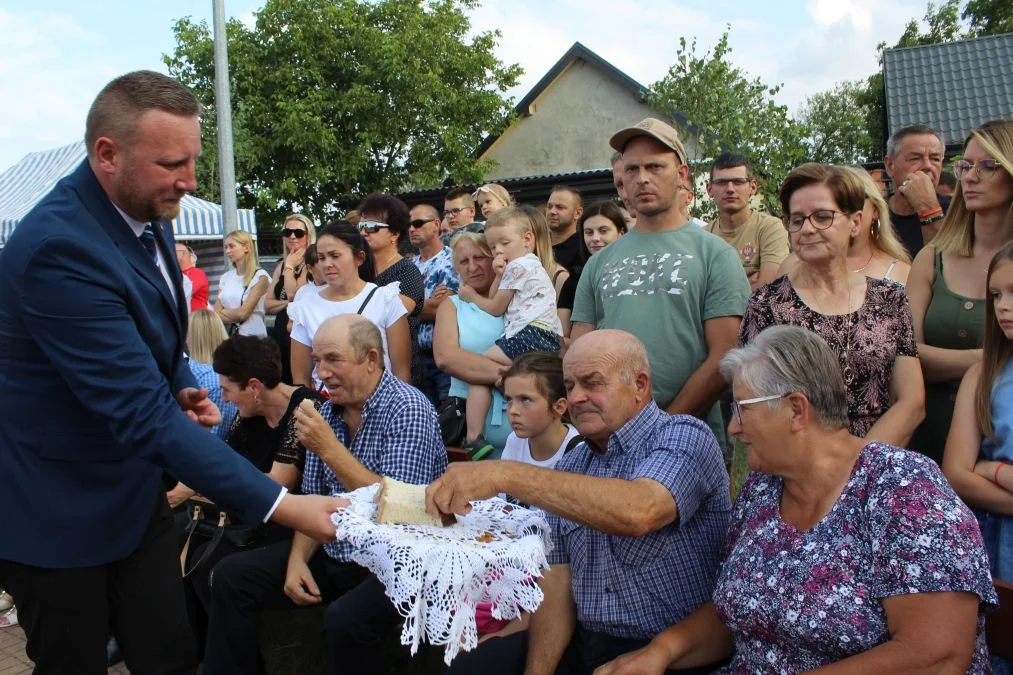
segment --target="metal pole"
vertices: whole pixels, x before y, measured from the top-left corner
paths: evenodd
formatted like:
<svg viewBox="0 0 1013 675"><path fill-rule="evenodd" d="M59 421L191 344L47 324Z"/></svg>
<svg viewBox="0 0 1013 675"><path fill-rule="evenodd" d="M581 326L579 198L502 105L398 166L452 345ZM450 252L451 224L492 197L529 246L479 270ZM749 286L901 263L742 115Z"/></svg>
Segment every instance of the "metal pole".
<svg viewBox="0 0 1013 675"><path fill-rule="evenodd" d="M230 92L228 72L227 39L225 20L224 0L213 0L215 81L220 179L220 188L224 235L238 229L238 220L234 164L234 152Z"/></svg>

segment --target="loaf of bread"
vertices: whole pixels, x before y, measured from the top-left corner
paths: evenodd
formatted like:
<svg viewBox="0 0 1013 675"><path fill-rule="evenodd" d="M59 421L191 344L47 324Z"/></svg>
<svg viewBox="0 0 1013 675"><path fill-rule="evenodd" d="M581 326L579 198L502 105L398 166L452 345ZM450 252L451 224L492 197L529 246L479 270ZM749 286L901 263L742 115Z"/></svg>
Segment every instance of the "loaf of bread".
<svg viewBox="0 0 1013 675"><path fill-rule="evenodd" d="M428 514L425 509L425 485L414 485L398 481L388 477L383 477L376 497L377 505L377 524L404 524L446 526L457 522L453 515L444 515L440 518L436 518Z"/></svg>

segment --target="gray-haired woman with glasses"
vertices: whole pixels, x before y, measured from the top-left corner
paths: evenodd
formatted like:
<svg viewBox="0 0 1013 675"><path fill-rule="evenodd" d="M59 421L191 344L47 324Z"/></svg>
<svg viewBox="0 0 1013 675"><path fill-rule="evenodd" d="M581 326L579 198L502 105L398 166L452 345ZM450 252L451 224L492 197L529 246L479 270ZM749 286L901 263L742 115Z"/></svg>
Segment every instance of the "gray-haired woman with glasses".
<svg viewBox="0 0 1013 675"><path fill-rule="evenodd" d="M866 190L856 173L843 167L808 163L793 170L782 184L780 197L792 243L799 262L791 272L758 289L750 299L741 323L740 342L745 345L770 325L797 325L812 331L824 339L837 356L848 394L849 429L854 435L905 446L924 414L924 389L909 307L904 289L896 283L870 278L847 268L848 243L861 231Z"/></svg>
<svg viewBox="0 0 1013 675"><path fill-rule="evenodd" d="M910 446L941 462L959 383L969 368L981 360L987 298L986 273L991 258L1004 243L1013 240L1013 120L998 120L985 123L973 131L965 141L963 159L954 166L959 183L936 238L915 257L908 280L908 291L926 386L926 420L918 429Z"/></svg>
<svg viewBox="0 0 1013 675"><path fill-rule="evenodd" d="M820 672L851 673L989 673L983 615L997 604L981 535L974 517L933 462L918 454L885 443L858 438L847 430L850 401L835 351L817 335L796 326L778 326L762 331L750 345L732 350L721 360L721 373L731 383L736 412L728 429L748 450L750 473L736 502L712 601L654 638L649 645L596 670L596 675L662 673L669 669L689 669L730 657L725 673L780 673Z"/></svg>

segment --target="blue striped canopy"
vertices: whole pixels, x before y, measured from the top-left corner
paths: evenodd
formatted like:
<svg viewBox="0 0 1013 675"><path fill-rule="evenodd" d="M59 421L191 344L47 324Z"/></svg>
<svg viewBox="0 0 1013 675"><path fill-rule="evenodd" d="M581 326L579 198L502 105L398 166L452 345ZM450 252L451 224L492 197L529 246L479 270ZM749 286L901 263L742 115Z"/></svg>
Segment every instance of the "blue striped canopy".
<svg viewBox="0 0 1013 675"><path fill-rule="evenodd" d="M86 157L85 143L81 141L57 149L29 154L16 164L0 174L0 248L5 243L20 221L44 196L49 193L58 181L73 171ZM172 221L175 238L180 240L221 239L223 235L222 206L186 194L181 202L179 217ZM249 233L256 239L257 234L254 211L241 208L238 212L239 228Z"/></svg>

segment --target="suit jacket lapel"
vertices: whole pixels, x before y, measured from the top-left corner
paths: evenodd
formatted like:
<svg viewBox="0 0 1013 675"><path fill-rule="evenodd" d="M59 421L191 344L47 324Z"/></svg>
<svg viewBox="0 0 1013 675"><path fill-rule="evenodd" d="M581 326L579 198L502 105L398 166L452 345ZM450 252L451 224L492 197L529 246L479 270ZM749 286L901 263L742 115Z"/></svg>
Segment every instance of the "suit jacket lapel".
<svg viewBox="0 0 1013 675"><path fill-rule="evenodd" d="M172 317L178 333L183 338L183 325L179 305L173 301L172 296L158 267L152 262L148 252L130 227L116 209L95 177L86 159L72 176L77 192L85 206L111 238L125 258L138 274L157 289ZM164 231L159 237L160 227L154 227L156 243L161 239L162 255L168 265L175 265L175 252L167 253ZM181 281L176 281L177 295L185 300L181 287ZM177 266L176 273L180 274Z"/></svg>
<svg viewBox="0 0 1013 675"><path fill-rule="evenodd" d="M182 272L178 265L175 253L175 245L171 221L158 221L155 225L156 242L160 249L170 277L173 281L173 286L177 300L176 305L176 314L181 326L186 326L188 322L189 309L182 283Z"/></svg>

